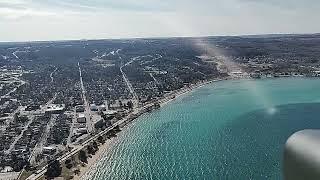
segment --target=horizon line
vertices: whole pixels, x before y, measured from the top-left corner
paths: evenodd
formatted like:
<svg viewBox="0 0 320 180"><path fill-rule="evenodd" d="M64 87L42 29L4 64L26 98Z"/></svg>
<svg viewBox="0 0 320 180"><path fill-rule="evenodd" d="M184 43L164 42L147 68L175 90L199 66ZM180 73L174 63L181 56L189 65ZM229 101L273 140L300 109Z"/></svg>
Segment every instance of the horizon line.
<svg viewBox="0 0 320 180"><path fill-rule="evenodd" d="M317 32L313 33L270 33L262 34L264 33L258 34L248 34L228 35L213 35L193 36L167 36L139 37L118 38L117 37L113 38L88 38L90 39L82 38L69 39L51 40L36 40L16 41L1 41L0 39L0 44L13 43L36 43L55 42L59 42L78 41L89 41L108 40L130 40L149 39L163 39L182 38L197 38L216 37L245 37L264 36L277 36L296 35L316 35L320 34L320 32Z"/></svg>

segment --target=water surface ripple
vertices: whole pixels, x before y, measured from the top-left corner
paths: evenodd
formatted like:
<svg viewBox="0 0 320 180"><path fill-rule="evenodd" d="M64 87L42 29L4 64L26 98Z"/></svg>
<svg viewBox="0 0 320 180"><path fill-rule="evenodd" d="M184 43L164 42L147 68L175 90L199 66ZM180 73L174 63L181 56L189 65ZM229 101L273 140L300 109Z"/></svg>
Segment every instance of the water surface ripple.
<svg viewBox="0 0 320 180"><path fill-rule="evenodd" d="M143 115L122 131L114 141L114 145L110 146L104 156L88 175L88 179L175 179L281 179L281 165L283 145L288 137L296 131L307 128L320 128L320 96L318 92L320 88L320 80L314 79L292 79L257 80L249 83L245 80L220 82L203 87L170 103L159 110ZM268 104L260 101L266 99ZM256 91L253 96L252 87Z"/></svg>

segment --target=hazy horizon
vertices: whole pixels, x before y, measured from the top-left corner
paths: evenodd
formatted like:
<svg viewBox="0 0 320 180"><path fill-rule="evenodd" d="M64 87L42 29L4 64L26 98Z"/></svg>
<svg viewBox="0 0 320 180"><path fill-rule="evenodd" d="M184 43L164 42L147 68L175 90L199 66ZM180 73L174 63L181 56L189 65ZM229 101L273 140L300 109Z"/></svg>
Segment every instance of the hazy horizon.
<svg viewBox="0 0 320 180"><path fill-rule="evenodd" d="M38 42L55 42L74 41L88 41L111 40L121 40L148 39L161 39L180 38L197 38L216 37L245 37L264 36L281 36L300 35L315 35L320 34L319 32L314 32L316 33L283 33L263 34L238 34L232 35L214 35L194 36L168 36L148 37L134 37L120 38L122 37L116 38L95 38L89 39L91 38L72 39L64 39L44 40L35 40L15 41L1 41L0 39L0 43L19 43Z"/></svg>
<svg viewBox="0 0 320 180"><path fill-rule="evenodd" d="M296 0L287 0L279 2L275 0L227 0L223 1L213 0L214 1L205 0L194 2L190 0L175 0L171 1L167 0L142 0L138 2L131 0L124 0L120 1L112 0L94 0L90 1L80 0L1 0L0 5L0 42L50 41L63 40L96 39L118 39L141 38L182 37L221 36L256 35L273 34L311 34L320 32L320 25L316 23L320 13L318 9L320 2L313 0L308 0L303 2Z"/></svg>

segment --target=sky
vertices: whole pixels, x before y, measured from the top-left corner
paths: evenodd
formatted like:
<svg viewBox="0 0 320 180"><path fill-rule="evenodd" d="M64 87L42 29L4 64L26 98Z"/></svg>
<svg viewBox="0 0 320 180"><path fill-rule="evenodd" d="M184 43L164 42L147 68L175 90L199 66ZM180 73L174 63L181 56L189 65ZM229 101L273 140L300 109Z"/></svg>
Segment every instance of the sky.
<svg viewBox="0 0 320 180"><path fill-rule="evenodd" d="M318 17L320 17L320 0L284 0L0 0L0 41L25 41L48 40L93 39L124 38L147 37L198 36L203 36L265 34L296 33L316 33L320 32L320 23L318 23Z"/></svg>

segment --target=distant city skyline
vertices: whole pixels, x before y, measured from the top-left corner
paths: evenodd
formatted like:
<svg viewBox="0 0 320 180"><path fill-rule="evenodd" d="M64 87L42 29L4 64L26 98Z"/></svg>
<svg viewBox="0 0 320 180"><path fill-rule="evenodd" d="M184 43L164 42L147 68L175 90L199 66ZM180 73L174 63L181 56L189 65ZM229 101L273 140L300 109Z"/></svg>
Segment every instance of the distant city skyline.
<svg viewBox="0 0 320 180"><path fill-rule="evenodd" d="M276 1L278 0L203 0L195 2L190 0L84 0L0 0L0 42L13 41L61 40L84 39L134 38L139 37L158 37L201 36L238 35L267 34L310 33L316 33L320 32L320 24L316 23L319 16L320 1L314 0L308 0L304 1L292 0Z"/></svg>

